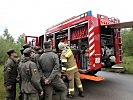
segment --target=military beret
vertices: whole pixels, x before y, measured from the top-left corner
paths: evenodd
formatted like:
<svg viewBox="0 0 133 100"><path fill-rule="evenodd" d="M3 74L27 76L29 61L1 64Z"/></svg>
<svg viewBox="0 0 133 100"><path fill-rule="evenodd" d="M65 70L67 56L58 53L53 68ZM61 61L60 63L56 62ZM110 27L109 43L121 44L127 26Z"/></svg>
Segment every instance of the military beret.
<svg viewBox="0 0 133 100"><path fill-rule="evenodd" d="M26 48L23 52L23 54L31 54L29 53L34 52L34 50L30 48Z"/></svg>
<svg viewBox="0 0 133 100"><path fill-rule="evenodd" d="M13 53L16 53L16 51L12 49L11 49L7 51L7 54L10 55Z"/></svg>
<svg viewBox="0 0 133 100"><path fill-rule="evenodd" d="M50 48L51 42L49 41L45 41L44 44L45 49L46 48Z"/></svg>
<svg viewBox="0 0 133 100"><path fill-rule="evenodd" d="M32 46L29 44L24 44L23 47L24 49L29 48Z"/></svg>
<svg viewBox="0 0 133 100"><path fill-rule="evenodd" d="M21 54L23 54L24 48L21 48L20 50Z"/></svg>
<svg viewBox="0 0 133 100"><path fill-rule="evenodd" d="M50 41L46 41L45 40L44 45L50 45L52 43Z"/></svg>
<svg viewBox="0 0 133 100"><path fill-rule="evenodd" d="M24 50L24 48L22 48L19 50L23 52Z"/></svg>
<svg viewBox="0 0 133 100"><path fill-rule="evenodd" d="M35 49L36 51L41 50L41 47L40 46L36 46Z"/></svg>

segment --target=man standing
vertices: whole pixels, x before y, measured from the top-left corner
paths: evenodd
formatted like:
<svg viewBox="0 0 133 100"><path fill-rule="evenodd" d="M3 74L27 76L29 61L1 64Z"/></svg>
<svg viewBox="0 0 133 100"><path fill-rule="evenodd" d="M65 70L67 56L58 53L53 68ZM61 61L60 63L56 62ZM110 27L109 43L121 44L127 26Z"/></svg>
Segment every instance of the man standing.
<svg viewBox="0 0 133 100"><path fill-rule="evenodd" d="M33 55L34 57L34 51L30 48L28 48L23 51L24 56L19 65L18 71L18 75L19 74L22 81L21 86L21 90L23 94L24 98L24 100L39 100L39 95L38 95L39 93L41 97L43 94L43 90L40 84L40 75L37 68L36 64L32 61L31 62Z"/></svg>
<svg viewBox="0 0 133 100"><path fill-rule="evenodd" d="M20 50L21 54L20 59L19 57L18 62L21 62L24 57L23 51L27 48L31 48L31 45L29 44L24 44L22 49ZM19 96L19 100L23 100L23 94L20 90ZM21 82L22 84L21 80L21 78L20 80L18 75L17 79L18 77L19 84L19 88L21 91Z"/></svg>
<svg viewBox="0 0 133 100"><path fill-rule="evenodd" d="M43 53L44 51L40 46L36 46L35 48L36 54L34 56L34 60L37 65L37 66L39 70L38 62L40 57Z"/></svg>
<svg viewBox="0 0 133 100"><path fill-rule="evenodd" d="M52 95L53 87L55 87L58 91L59 89L61 93L60 96L60 100L66 100L66 96L67 88L65 84L61 78L60 79L59 63L58 55L54 53L53 54L51 43L47 41L44 44L45 49L44 53L40 56L39 64L43 74L43 78L45 85L44 89L45 91L45 100L52 100Z"/></svg>
<svg viewBox="0 0 133 100"><path fill-rule="evenodd" d="M58 45L58 47L61 51L62 49L61 57L60 57L62 65L62 70L65 71L68 77L69 82L68 95L69 98L73 98L74 94L74 79L75 79L77 87L78 87L79 92L79 96L84 97L83 89L82 84L80 80L80 75L78 71L77 65L73 54L70 48L71 47L65 46L67 45L62 42L61 41Z"/></svg>
<svg viewBox="0 0 133 100"><path fill-rule="evenodd" d="M4 100L15 100L16 96L16 87L17 79L16 81L17 75L17 70L18 64L16 59L14 59L18 56L17 55L15 50L9 50L8 52L7 50L7 55L8 53L9 57L4 66L4 83L6 91L6 99Z"/></svg>

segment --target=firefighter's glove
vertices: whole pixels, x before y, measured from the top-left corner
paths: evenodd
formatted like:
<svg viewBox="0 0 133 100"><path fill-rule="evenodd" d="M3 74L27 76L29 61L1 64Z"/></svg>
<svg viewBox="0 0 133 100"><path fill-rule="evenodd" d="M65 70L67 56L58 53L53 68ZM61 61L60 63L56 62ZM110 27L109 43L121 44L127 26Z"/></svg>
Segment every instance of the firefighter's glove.
<svg viewBox="0 0 133 100"><path fill-rule="evenodd" d="M61 65L61 71L62 73L66 73L67 67L68 66L67 62L62 62Z"/></svg>
<svg viewBox="0 0 133 100"><path fill-rule="evenodd" d="M68 63L66 62L62 62L61 65L61 67L67 67L68 65Z"/></svg>

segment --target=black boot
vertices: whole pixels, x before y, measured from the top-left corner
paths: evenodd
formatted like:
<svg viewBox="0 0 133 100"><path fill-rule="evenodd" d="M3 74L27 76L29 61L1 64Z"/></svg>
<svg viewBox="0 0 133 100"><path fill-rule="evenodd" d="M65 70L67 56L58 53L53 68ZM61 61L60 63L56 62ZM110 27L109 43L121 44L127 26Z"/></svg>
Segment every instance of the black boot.
<svg viewBox="0 0 133 100"><path fill-rule="evenodd" d="M80 97L84 97L85 95L83 91L80 91L79 94Z"/></svg>

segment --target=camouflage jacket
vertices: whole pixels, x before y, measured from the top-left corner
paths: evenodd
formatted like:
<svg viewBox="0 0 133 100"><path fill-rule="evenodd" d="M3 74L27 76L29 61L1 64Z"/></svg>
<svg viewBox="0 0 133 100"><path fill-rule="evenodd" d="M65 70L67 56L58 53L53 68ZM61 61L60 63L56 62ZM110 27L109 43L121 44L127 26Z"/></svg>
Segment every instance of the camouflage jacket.
<svg viewBox="0 0 133 100"><path fill-rule="evenodd" d="M42 88L40 84L40 75L36 65L33 61L29 60L31 59L27 57L24 57L20 63L18 69L18 74L20 75L22 82L21 87L21 91L24 93L40 93L42 90Z"/></svg>
<svg viewBox="0 0 133 100"><path fill-rule="evenodd" d="M59 77L60 71L59 64L59 60L58 55L53 52L51 52L53 51L49 49L45 49L45 52L40 56L39 63L40 68L42 71L43 75L43 79L47 78L49 81L53 81L55 79Z"/></svg>
<svg viewBox="0 0 133 100"><path fill-rule="evenodd" d="M12 58L9 57L4 66L4 82L5 86L7 86L17 82L16 79L18 74L17 73L18 64L16 60Z"/></svg>

